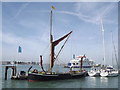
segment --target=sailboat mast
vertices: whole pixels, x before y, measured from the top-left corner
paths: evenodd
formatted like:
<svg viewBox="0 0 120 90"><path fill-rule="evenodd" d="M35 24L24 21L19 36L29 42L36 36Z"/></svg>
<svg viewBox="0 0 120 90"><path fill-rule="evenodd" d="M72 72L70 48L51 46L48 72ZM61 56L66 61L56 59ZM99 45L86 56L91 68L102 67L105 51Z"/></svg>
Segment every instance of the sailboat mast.
<svg viewBox="0 0 120 90"><path fill-rule="evenodd" d="M112 42L111 48L113 48L113 39L112 30L111 33L111 44ZM111 51L112 59L112 65L114 66L113 54L113 49L111 49L112 53Z"/></svg>
<svg viewBox="0 0 120 90"><path fill-rule="evenodd" d="M116 50L113 38L113 33L111 31L112 35L112 42L114 50L115 57L117 65L118 68L118 62L116 52Z"/></svg>
<svg viewBox="0 0 120 90"><path fill-rule="evenodd" d="M54 54L53 56L54 53L53 52L53 43L51 42L53 42L52 29L52 10L51 8L50 15L50 65L49 69L50 71L48 72L52 72L52 66Z"/></svg>
<svg viewBox="0 0 120 90"><path fill-rule="evenodd" d="M55 60L54 56L54 52L55 46L59 44L59 42L60 42L70 35L72 32L72 31L67 34L59 39L54 41L53 41L52 28L52 9L56 9L52 6L52 8L50 12L50 66L48 72L51 73L52 71L52 69L54 65L54 58Z"/></svg>
<svg viewBox="0 0 120 90"><path fill-rule="evenodd" d="M52 31L52 10L51 8L50 15L50 42L52 42L52 37L51 39Z"/></svg>
<svg viewBox="0 0 120 90"><path fill-rule="evenodd" d="M105 59L106 61L105 54L105 47L104 34L104 29L102 19L101 20L101 27L102 31L103 43L103 52L104 56L103 61L104 59L104 65L105 63Z"/></svg>

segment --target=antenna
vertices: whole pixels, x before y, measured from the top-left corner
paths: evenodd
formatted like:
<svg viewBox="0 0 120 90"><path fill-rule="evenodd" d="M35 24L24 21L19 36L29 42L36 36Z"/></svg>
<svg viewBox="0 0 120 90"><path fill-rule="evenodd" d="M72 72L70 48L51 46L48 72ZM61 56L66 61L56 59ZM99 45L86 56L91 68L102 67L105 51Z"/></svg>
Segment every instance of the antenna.
<svg viewBox="0 0 120 90"><path fill-rule="evenodd" d="M73 54L73 59L75 59L75 54Z"/></svg>

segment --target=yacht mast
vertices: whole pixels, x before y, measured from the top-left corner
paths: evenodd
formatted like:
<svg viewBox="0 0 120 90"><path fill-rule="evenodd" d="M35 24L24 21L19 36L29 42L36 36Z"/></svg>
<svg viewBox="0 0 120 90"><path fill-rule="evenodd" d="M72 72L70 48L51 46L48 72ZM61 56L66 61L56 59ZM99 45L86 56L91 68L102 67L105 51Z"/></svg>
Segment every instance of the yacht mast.
<svg viewBox="0 0 120 90"><path fill-rule="evenodd" d="M112 42L114 50L115 57L117 65L118 68L118 61L116 53L116 50L113 38L113 33L111 31L112 35Z"/></svg>
<svg viewBox="0 0 120 90"><path fill-rule="evenodd" d="M103 61L104 59L104 66L105 64L106 59L105 56L105 42L104 33L104 29L102 19L101 20L101 28L102 32L103 44L103 52L104 56Z"/></svg>

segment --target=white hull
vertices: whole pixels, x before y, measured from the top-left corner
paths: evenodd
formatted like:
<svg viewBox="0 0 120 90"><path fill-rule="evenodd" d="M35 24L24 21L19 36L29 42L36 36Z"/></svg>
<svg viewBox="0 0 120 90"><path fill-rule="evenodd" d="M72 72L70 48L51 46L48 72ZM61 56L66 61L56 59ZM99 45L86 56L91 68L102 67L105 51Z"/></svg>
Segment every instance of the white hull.
<svg viewBox="0 0 120 90"><path fill-rule="evenodd" d="M113 77L118 76L118 71L113 71L109 72L105 71L107 72L104 71L100 73L100 76L105 77Z"/></svg>
<svg viewBox="0 0 120 90"><path fill-rule="evenodd" d="M63 66L66 68L72 68L70 67L75 68L80 68L81 66L80 67L81 63L80 60L81 62L81 58L82 57L70 60L70 63L69 61L68 65ZM91 68L92 67L94 62L91 60L87 58L84 58L82 64L82 68Z"/></svg>
<svg viewBox="0 0 120 90"><path fill-rule="evenodd" d="M90 71L89 70L88 75L92 77L93 76L100 76L100 72L96 71Z"/></svg>
<svg viewBox="0 0 120 90"><path fill-rule="evenodd" d="M113 76L111 77L118 76L118 71L114 71L110 73L109 72L108 76Z"/></svg>
<svg viewBox="0 0 120 90"><path fill-rule="evenodd" d="M100 76L104 77L108 76L108 72L102 71L100 74Z"/></svg>

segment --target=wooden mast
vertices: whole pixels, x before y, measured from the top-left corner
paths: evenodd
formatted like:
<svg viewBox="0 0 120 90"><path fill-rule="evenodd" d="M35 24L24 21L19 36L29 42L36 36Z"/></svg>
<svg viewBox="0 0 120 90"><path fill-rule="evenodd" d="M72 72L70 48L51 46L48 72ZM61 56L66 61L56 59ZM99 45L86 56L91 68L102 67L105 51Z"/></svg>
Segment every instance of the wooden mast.
<svg viewBox="0 0 120 90"><path fill-rule="evenodd" d="M53 41L52 30L52 9L56 9L52 6L50 13L50 66L48 72L51 73L52 72L52 68L54 65L54 52L55 46L59 44L59 42L60 42L70 35L72 32L72 31L60 38L60 39Z"/></svg>
<svg viewBox="0 0 120 90"><path fill-rule="evenodd" d="M52 29L52 10L51 8L50 15L50 63L49 72L52 72L52 63L54 55L53 54L53 43L51 42L53 42Z"/></svg>

